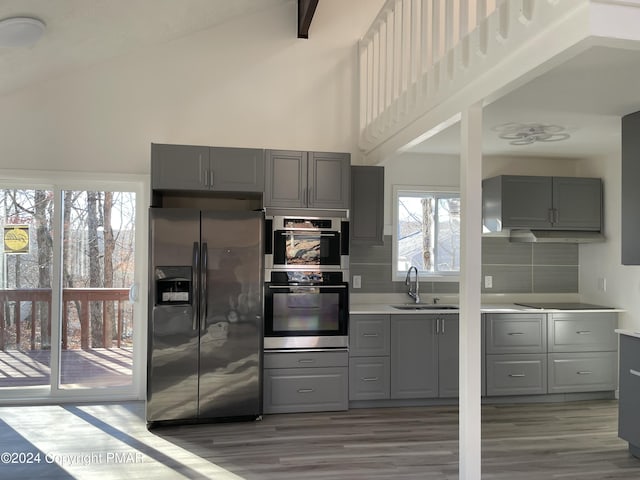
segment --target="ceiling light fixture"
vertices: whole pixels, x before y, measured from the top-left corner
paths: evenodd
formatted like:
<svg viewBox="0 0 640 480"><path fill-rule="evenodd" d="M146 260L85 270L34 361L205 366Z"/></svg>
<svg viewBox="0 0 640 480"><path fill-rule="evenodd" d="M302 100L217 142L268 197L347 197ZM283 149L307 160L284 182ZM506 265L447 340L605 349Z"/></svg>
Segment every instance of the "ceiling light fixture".
<svg viewBox="0 0 640 480"><path fill-rule="evenodd" d="M499 133L499 138L507 140L510 140L509 144L514 145L528 145L537 142L553 142L565 140L571 137L568 133L563 133L565 127L554 125L548 125L536 123L508 123L496 126L492 129Z"/></svg>
<svg viewBox="0 0 640 480"><path fill-rule="evenodd" d="M43 21L36 18L26 17L13 17L0 20L0 47L25 47L34 45L40 39L44 32L46 27Z"/></svg>

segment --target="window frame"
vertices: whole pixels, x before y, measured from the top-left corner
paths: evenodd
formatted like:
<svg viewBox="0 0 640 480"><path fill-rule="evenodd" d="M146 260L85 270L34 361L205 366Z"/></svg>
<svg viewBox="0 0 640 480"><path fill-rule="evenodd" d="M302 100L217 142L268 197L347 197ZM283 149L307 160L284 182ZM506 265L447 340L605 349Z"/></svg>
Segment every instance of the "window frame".
<svg viewBox="0 0 640 480"><path fill-rule="evenodd" d="M406 277L407 271L398 269L398 250L399 196L421 196L431 194L444 197L449 196L455 196L460 197L459 187L447 186L404 185L393 185L393 192L392 199L393 203L392 248L392 266L391 271L392 277L392 281L404 281ZM460 277L460 272L436 272L432 273L421 270L419 273L419 278L432 282L458 282ZM437 237L437 221L435 237Z"/></svg>

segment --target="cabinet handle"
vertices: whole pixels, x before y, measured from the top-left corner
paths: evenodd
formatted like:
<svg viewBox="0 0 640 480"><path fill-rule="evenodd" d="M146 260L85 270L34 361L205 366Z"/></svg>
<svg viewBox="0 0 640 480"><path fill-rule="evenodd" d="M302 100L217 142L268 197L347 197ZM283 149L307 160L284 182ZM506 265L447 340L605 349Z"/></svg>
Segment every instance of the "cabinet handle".
<svg viewBox="0 0 640 480"><path fill-rule="evenodd" d="M445 319L443 318L441 318L441 334L444 335L445 333Z"/></svg>
<svg viewBox="0 0 640 480"><path fill-rule="evenodd" d="M313 205L312 196L312 188L308 188L308 200L307 204L308 206L312 206Z"/></svg>
<svg viewBox="0 0 640 480"><path fill-rule="evenodd" d="M576 333L579 335L585 335L590 334L593 332L589 331L577 331Z"/></svg>
<svg viewBox="0 0 640 480"><path fill-rule="evenodd" d="M589 375L593 373L592 371L578 371L577 374L580 375Z"/></svg>
<svg viewBox="0 0 640 480"><path fill-rule="evenodd" d="M523 335L526 333L522 332L509 332L508 335L513 336L519 335Z"/></svg>
<svg viewBox="0 0 640 480"><path fill-rule="evenodd" d="M440 333L440 318L436 319L435 325L436 331L436 335L439 335Z"/></svg>
<svg viewBox="0 0 640 480"><path fill-rule="evenodd" d="M363 337L377 337L380 336L376 333L365 333L364 332Z"/></svg>
<svg viewBox="0 0 640 480"><path fill-rule="evenodd" d="M510 374L507 376L515 378L525 377L525 374Z"/></svg>
<svg viewBox="0 0 640 480"><path fill-rule="evenodd" d="M313 359L300 359L299 358L298 363L304 364L315 363L315 360Z"/></svg>
<svg viewBox="0 0 640 480"><path fill-rule="evenodd" d="M209 171L210 175L210 186L213 187L214 185L214 171L212 170Z"/></svg>
<svg viewBox="0 0 640 480"><path fill-rule="evenodd" d="M314 392L314 389L308 388L310 389L298 389L297 392L300 393L310 393Z"/></svg>
<svg viewBox="0 0 640 480"><path fill-rule="evenodd" d="M554 210L552 209L548 209L548 219L549 223L554 223Z"/></svg>
<svg viewBox="0 0 640 480"><path fill-rule="evenodd" d="M370 382L378 381L378 377L363 377L361 381Z"/></svg>
<svg viewBox="0 0 640 480"><path fill-rule="evenodd" d="M629 373L632 375L640 377L640 371L634 370L635 369L630 369Z"/></svg>

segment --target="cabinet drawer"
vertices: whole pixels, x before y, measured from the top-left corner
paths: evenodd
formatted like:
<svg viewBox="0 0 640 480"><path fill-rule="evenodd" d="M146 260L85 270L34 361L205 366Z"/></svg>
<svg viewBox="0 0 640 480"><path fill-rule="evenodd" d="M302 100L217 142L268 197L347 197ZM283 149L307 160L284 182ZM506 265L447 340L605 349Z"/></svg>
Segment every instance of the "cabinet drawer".
<svg viewBox="0 0 640 480"><path fill-rule="evenodd" d="M349 356L353 357L376 356L382 356L389 355L390 332L390 321L388 315L354 315L350 317L349 336Z"/></svg>
<svg viewBox="0 0 640 480"><path fill-rule="evenodd" d="M264 369L270 369L317 367L344 367L348 366L348 353L345 349L338 351L320 351L298 352L265 352L264 357Z"/></svg>
<svg viewBox="0 0 640 480"><path fill-rule="evenodd" d="M626 335L620 335L620 360L619 383L619 416L618 433L621 438L636 446L640 446L640 339Z"/></svg>
<svg viewBox="0 0 640 480"><path fill-rule="evenodd" d="M546 314L525 314L507 315L495 314L487 316L486 331L486 353L495 354L546 353Z"/></svg>
<svg viewBox="0 0 640 480"><path fill-rule="evenodd" d="M487 355L487 396L534 394L544 394L547 390L547 380L546 363L547 359L545 354L533 354L529 355Z"/></svg>
<svg viewBox="0 0 640 480"><path fill-rule="evenodd" d="M615 390L616 382L617 356L615 352L590 352L586 353L560 353L548 354L548 393L556 393L598 391Z"/></svg>
<svg viewBox="0 0 640 480"><path fill-rule="evenodd" d="M264 413L279 413L346 410L348 406L348 367L334 367L332 368L305 368L283 369L266 369L264 377Z"/></svg>
<svg viewBox="0 0 640 480"><path fill-rule="evenodd" d="M609 351L617 351L617 340L615 332L617 325L617 315L613 313L554 313L549 315L549 333L548 344L549 352Z"/></svg>
<svg viewBox="0 0 640 480"><path fill-rule="evenodd" d="M390 394L389 382L390 376L390 365L388 357L359 357L357 358L351 358L349 362L349 400L369 400L388 399Z"/></svg>

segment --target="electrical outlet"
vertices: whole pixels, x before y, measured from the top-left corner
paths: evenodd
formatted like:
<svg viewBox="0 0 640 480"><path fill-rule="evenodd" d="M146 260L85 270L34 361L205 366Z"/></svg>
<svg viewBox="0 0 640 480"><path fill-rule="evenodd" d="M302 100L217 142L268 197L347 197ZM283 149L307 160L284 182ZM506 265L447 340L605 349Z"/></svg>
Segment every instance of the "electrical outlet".
<svg viewBox="0 0 640 480"><path fill-rule="evenodd" d="M361 276L359 275L354 275L353 278L353 288L356 289L360 289L361 287Z"/></svg>
<svg viewBox="0 0 640 480"><path fill-rule="evenodd" d="M484 278L484 286L486 289L490 289L493 288L492 281L493 280L492 276L488 275L487 274Z"/></svg>

